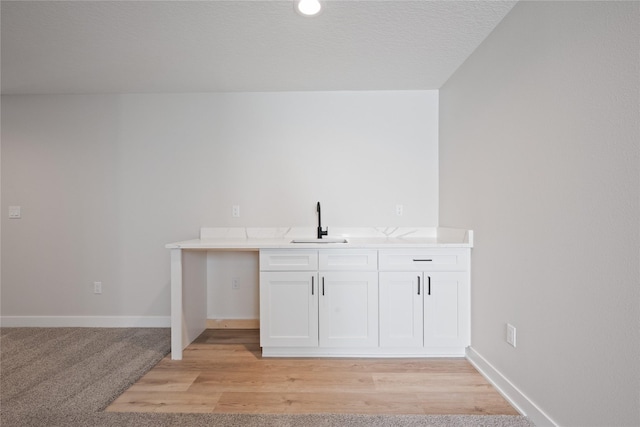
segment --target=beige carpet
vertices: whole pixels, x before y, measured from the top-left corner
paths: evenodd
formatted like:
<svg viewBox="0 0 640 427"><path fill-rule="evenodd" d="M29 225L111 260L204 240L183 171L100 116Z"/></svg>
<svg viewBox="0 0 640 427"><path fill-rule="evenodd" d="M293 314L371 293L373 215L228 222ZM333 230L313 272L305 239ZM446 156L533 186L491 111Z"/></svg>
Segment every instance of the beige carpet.
<svg viewBox="0 0 640 427"><path fill-rule="evenodd" d="M42 426L80 427L95 426L281 426L440 426L532 427L526 417L516 416L355 415L333 414L287 415L195 414L109 413L103 411L111 402L167 354L170 346L169 329L99 328L1 328L0 333L0 423L3 427Z"/></svg>

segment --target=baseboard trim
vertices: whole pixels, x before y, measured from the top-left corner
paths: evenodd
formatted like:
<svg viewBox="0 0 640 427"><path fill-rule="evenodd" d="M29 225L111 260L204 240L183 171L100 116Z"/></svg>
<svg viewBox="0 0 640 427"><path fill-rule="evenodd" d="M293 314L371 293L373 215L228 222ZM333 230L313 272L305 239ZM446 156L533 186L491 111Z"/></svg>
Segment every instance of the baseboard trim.
<svg viewBox="0 0 640 427"><path fill-rule="evenodd" d="M170 328L170 316L0 316L0 326L5 327L73 327L130 328L140 327L155 328Z"/></svg>
<svg viewBox="0 0 640 427"><path fill-rule="evenodd" d="M555 427L558 425L540 408L480 354L471 347L467 347L466 352L466 358L503 396L518 412L527 417L538 427Z"/></svg>
<svg viewBox="0 0 640 427"><path fill-rule="evenodd" d="M206 324L206 329L259 329L259 319L207 319Z"/></svg>

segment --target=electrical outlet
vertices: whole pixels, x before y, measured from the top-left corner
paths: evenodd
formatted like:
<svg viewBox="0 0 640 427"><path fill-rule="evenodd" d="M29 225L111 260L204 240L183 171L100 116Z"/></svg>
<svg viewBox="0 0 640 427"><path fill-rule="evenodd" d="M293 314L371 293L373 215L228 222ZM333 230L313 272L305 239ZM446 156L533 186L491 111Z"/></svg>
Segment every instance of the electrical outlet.
<svg viewBox="0 0 640 427"><path fill-rule="evenodd" d="M233 280L232 278L232 289L237 290L241 289L240 288L239 278L234 278Z"/></svg>
<svg viewBox="0 0 640 427"><path fill-rule="evenodd" d="M403 214L403 205L399 204L397 204L396 207L396 215L398 216L402 216Z"/></svg>
<svg viewBox="0 0 640 427"><path fill-rule="evenodd" d="M95 282L93 283L94 287L94 294L101 294L102 292L102 282Z"/></svg>
<svg viewBox="0 0 640 427"><path fill-rule="evenodd" d="M507 343L511 345L515 348L516 346L516 328L512 325L507 323L506 328L506 339Z"/></svg>
<svg viewBox="0 0 640 427"><path fill-rule="evenodd" d="M238 205L233 205L232 208L232 216L235 218L239 218L240 216L240 206Z"/></svg>
<svg viewBox="0 0 640 427"><path fill-rule="evenodd" d="M21 219L21 207L19 206L9 206L9 218L12 219Z"/></svg>

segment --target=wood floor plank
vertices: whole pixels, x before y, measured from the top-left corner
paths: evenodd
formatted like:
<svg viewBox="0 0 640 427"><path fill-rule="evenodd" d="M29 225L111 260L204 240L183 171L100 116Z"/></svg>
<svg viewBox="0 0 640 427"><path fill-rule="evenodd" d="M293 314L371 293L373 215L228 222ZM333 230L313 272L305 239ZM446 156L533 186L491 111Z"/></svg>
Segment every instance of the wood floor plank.
<svg viewBox="0 0 640 427"><path fill-rule="evenodd" d="M458 392L470 392L491 390L492 386L481 376L477 374L441 373L391 373L379 374L373 374L376 390L380 392L435 392L439 391Z"/></svg>
<svg viewBox="0 0 640 427"><path fill-rule="evenodd" d="M460 414L483 415L518 415L518 413L495 389L491 389L480 392L443 392L417 393L417 395L425 414Z"/></svg>
<svg viewBox="0 0 640 427"><path fill-rule="evenodd" d="M256 334L257 329L249 330L234 330L230 329L224 330L217 330L207 329L191 344L210 343L208 344L217 343L252 343L259 344L259 333Z"/></svg>
<svg viewBox="0 0 640 427"><path fill-rule="evenodd" d="M244 351L222 351L210 352L202 351L195 354L190 355L188 360L199 361L203 363L206 363L212 359L210 358L224 358L231 359L237 361L242 361L245 363L249 363L258 360L261 356L259 351L252 352Z"/></svg>
<svg viewBox="0 0 640 427"><path fill-rule="evenodd" d="M163 372L152 370L145 375L137 382L129 388L129 391L154 391L158 392L187 391L200 374L200 372Z"/></svg>
<svg viewBox="0 0 640 427"><path fill-rule="evenodd" d="M258 393L252 392L246 393L224 392L213 412L218 413L276 413L300 414L309 413L341 413L364 414L424 414L421 402L415 394L409 394L383 395L375 393Z"/></svg>
<svg viewBox="0 0 640 427"><path fill-rule="evenodd" d="M320 373L329 372L421 373L437 372L448 373L464 373L477 374L476 370L464 359L361 359L347 358L343 359L335 358L318 359L314 358L271 358L251 357L238 359L213 351L205 354L205 350L199 350L197 355L185 354L182 361L174 361L168 358L163 359L154 369L161 370L189 370L214 372L219 371L253 371L267 370L273 372L290 371L293 365L297 370Z"/></svg>
<svg viewBox="0 0 640 427"><path fill-rule="evenodd" d="M113 402L107 409L108 412L150 412L173 413L211 413L220 398L221 393L216 393L172 392L142 391L133 391L129 390Z"/></svg>
<svg viewBox="0 0 640 427"><path fill-rule="evenodd" d="M217 330L206 331L184 350L182 361L174 361L168 356L115 401L107 410L117 412L299 413L429 414L518 414L508 402L463 358L408 359L394 358L262 358L259 345L259 330Z"/></svg>
<svg viewBox="0 0 640 427"><path fill-rule="evenodd" d="M216 392L239 391L248 392L255 391L268 392L285 392L289 391L306 392L335 392L344 391L357 392L373 390L374 386L371 374L365 373L326 372L321 375L314 373L296 371L292 372L277 372L264 371L260 372L233 372L203 373L194 381L189 390L194 391L210 390Z"/></svg>

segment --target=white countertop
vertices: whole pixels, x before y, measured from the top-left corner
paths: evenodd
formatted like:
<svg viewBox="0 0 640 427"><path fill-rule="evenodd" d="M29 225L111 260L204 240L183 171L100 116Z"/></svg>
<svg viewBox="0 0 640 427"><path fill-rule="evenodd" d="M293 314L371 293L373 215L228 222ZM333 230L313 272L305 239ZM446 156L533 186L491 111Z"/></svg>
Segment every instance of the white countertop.
<svg viewBox="0 0 640 427"><path fill-rule="evenodd" d="M293 239L310 238L315 237L315 228L256 228L234 227L203 227L200 233L200 238L167 244L165 248L172 249L203 250L249 250L272 249L317 249L328 248L332 249L365 248L371 249L388 248L441 248L445 247L462 248L473 248L473 231L464 229L428 227L391 227L369 228L351 228L329 227L329 235L325 238L345 238L348 243L292 243Z"/></svg>

